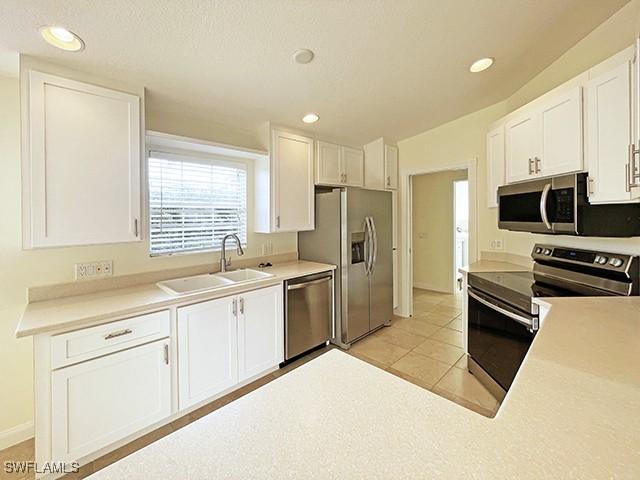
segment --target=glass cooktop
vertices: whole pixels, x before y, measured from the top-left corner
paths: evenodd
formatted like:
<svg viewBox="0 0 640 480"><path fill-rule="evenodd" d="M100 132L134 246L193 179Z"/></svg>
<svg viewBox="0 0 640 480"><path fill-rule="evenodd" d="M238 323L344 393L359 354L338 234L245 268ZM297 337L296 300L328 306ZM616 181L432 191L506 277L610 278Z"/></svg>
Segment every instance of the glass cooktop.
<svg viewBox="0 0 640 480"><path fill-rule="evenodd" d="M491 272L473 273L469 274L470 284L473 285L472 277L475 277L483 281L482 283L489 282L495 285L529 298L538 297L581 296L578 293L546 284L536 277L534 273L530 271L521 271L517 272Z"/></svg>

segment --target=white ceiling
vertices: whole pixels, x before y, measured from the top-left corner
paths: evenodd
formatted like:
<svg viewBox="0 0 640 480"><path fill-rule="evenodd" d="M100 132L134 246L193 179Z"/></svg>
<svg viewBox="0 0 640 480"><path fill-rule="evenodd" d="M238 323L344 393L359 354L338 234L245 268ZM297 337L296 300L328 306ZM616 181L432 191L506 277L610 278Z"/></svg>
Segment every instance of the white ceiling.
<svg viewBox="0 0 640 480"><path fill-rule="evenodd" d="M184 110L197 117L251 130L267 120L299 128L301 115L312 111L320 114L320 121L309 129L320 135L359 145L383 135L393 139L402 139L504 99L624 5L628 0L165 0L58 0L54 1L2 0L0 7L0 46L96 74L147 86L149 107L156 110ZM79 54L59 51L41 41L36 28L44 24L61 24L83 37L88 48ZM497 58L493 68L481 74L468 73L468 65L483 55ZM293 63L291 56L297 48L311 48L316 54L315 60L306 66Z"/></svg>

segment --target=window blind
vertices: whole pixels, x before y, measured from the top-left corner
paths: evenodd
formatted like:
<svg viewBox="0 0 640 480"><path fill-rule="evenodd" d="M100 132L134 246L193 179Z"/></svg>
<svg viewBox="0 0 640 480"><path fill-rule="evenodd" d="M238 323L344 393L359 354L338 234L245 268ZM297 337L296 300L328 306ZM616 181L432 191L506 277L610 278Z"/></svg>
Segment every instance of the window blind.
<svg viewBox="0 0 640 480"><path fill-rule="evenodd" d="M247 229L247 170L245 164L227 161L191 159L177 155L151 151L149 156L148 167L150 234L150 253L154 255L220 249L223 237L230 233L237 233L243 245L246 245Z"/></svg>

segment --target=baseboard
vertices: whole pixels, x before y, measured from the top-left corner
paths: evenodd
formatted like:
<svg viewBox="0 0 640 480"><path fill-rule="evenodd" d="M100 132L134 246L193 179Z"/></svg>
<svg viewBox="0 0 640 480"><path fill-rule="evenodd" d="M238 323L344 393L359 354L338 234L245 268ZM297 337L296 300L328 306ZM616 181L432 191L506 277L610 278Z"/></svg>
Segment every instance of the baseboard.
<svg viewBox="0 0 640 480"><path fill-rule="evenodd" d="M413 287L416 288L433 291L442 293L446 293L450 294L454 291L452 290L445 290L439 287L429 284L425 282L418 282L414 281L413 283Z"/></svg>
<svg viewBox="0 0 640 480"><path fill-rule="evenodd" d="M13 427L4 431L0 432L0 450L2 450L24 441L34 436L34 422L28 422L23 424Z"/></svg>

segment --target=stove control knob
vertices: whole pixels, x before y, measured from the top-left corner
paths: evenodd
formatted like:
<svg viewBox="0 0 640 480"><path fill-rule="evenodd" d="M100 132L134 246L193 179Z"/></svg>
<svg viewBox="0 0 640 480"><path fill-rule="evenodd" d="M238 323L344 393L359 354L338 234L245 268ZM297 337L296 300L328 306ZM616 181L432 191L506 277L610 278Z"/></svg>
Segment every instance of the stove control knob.
<svg viewBox="0 0 640 480"><path fill-rule="evenodd" d="M543 248L539 247L536 247L535 252L537 254L541 254L543 252Z"/></svg>
<svg viewBox="0 0 640 480"><path fill-rule="evenodd" d="M597 263L601 265L606 265L609 259L605 256L596 256L595 261Z"/></svg>
<svg viewBox="0 0 640 480"><path fill-rule="evenodd" d="M617 268L623 265L623 260L619 258L612 258L609 263L610 263L610 265L616 268Z"/></svg>
<svg viewBox="0 0 640 480"><path fill-rule="evenodd" d="M544 255L551 255L551 250L549 249L544 249Z"/></svg>

